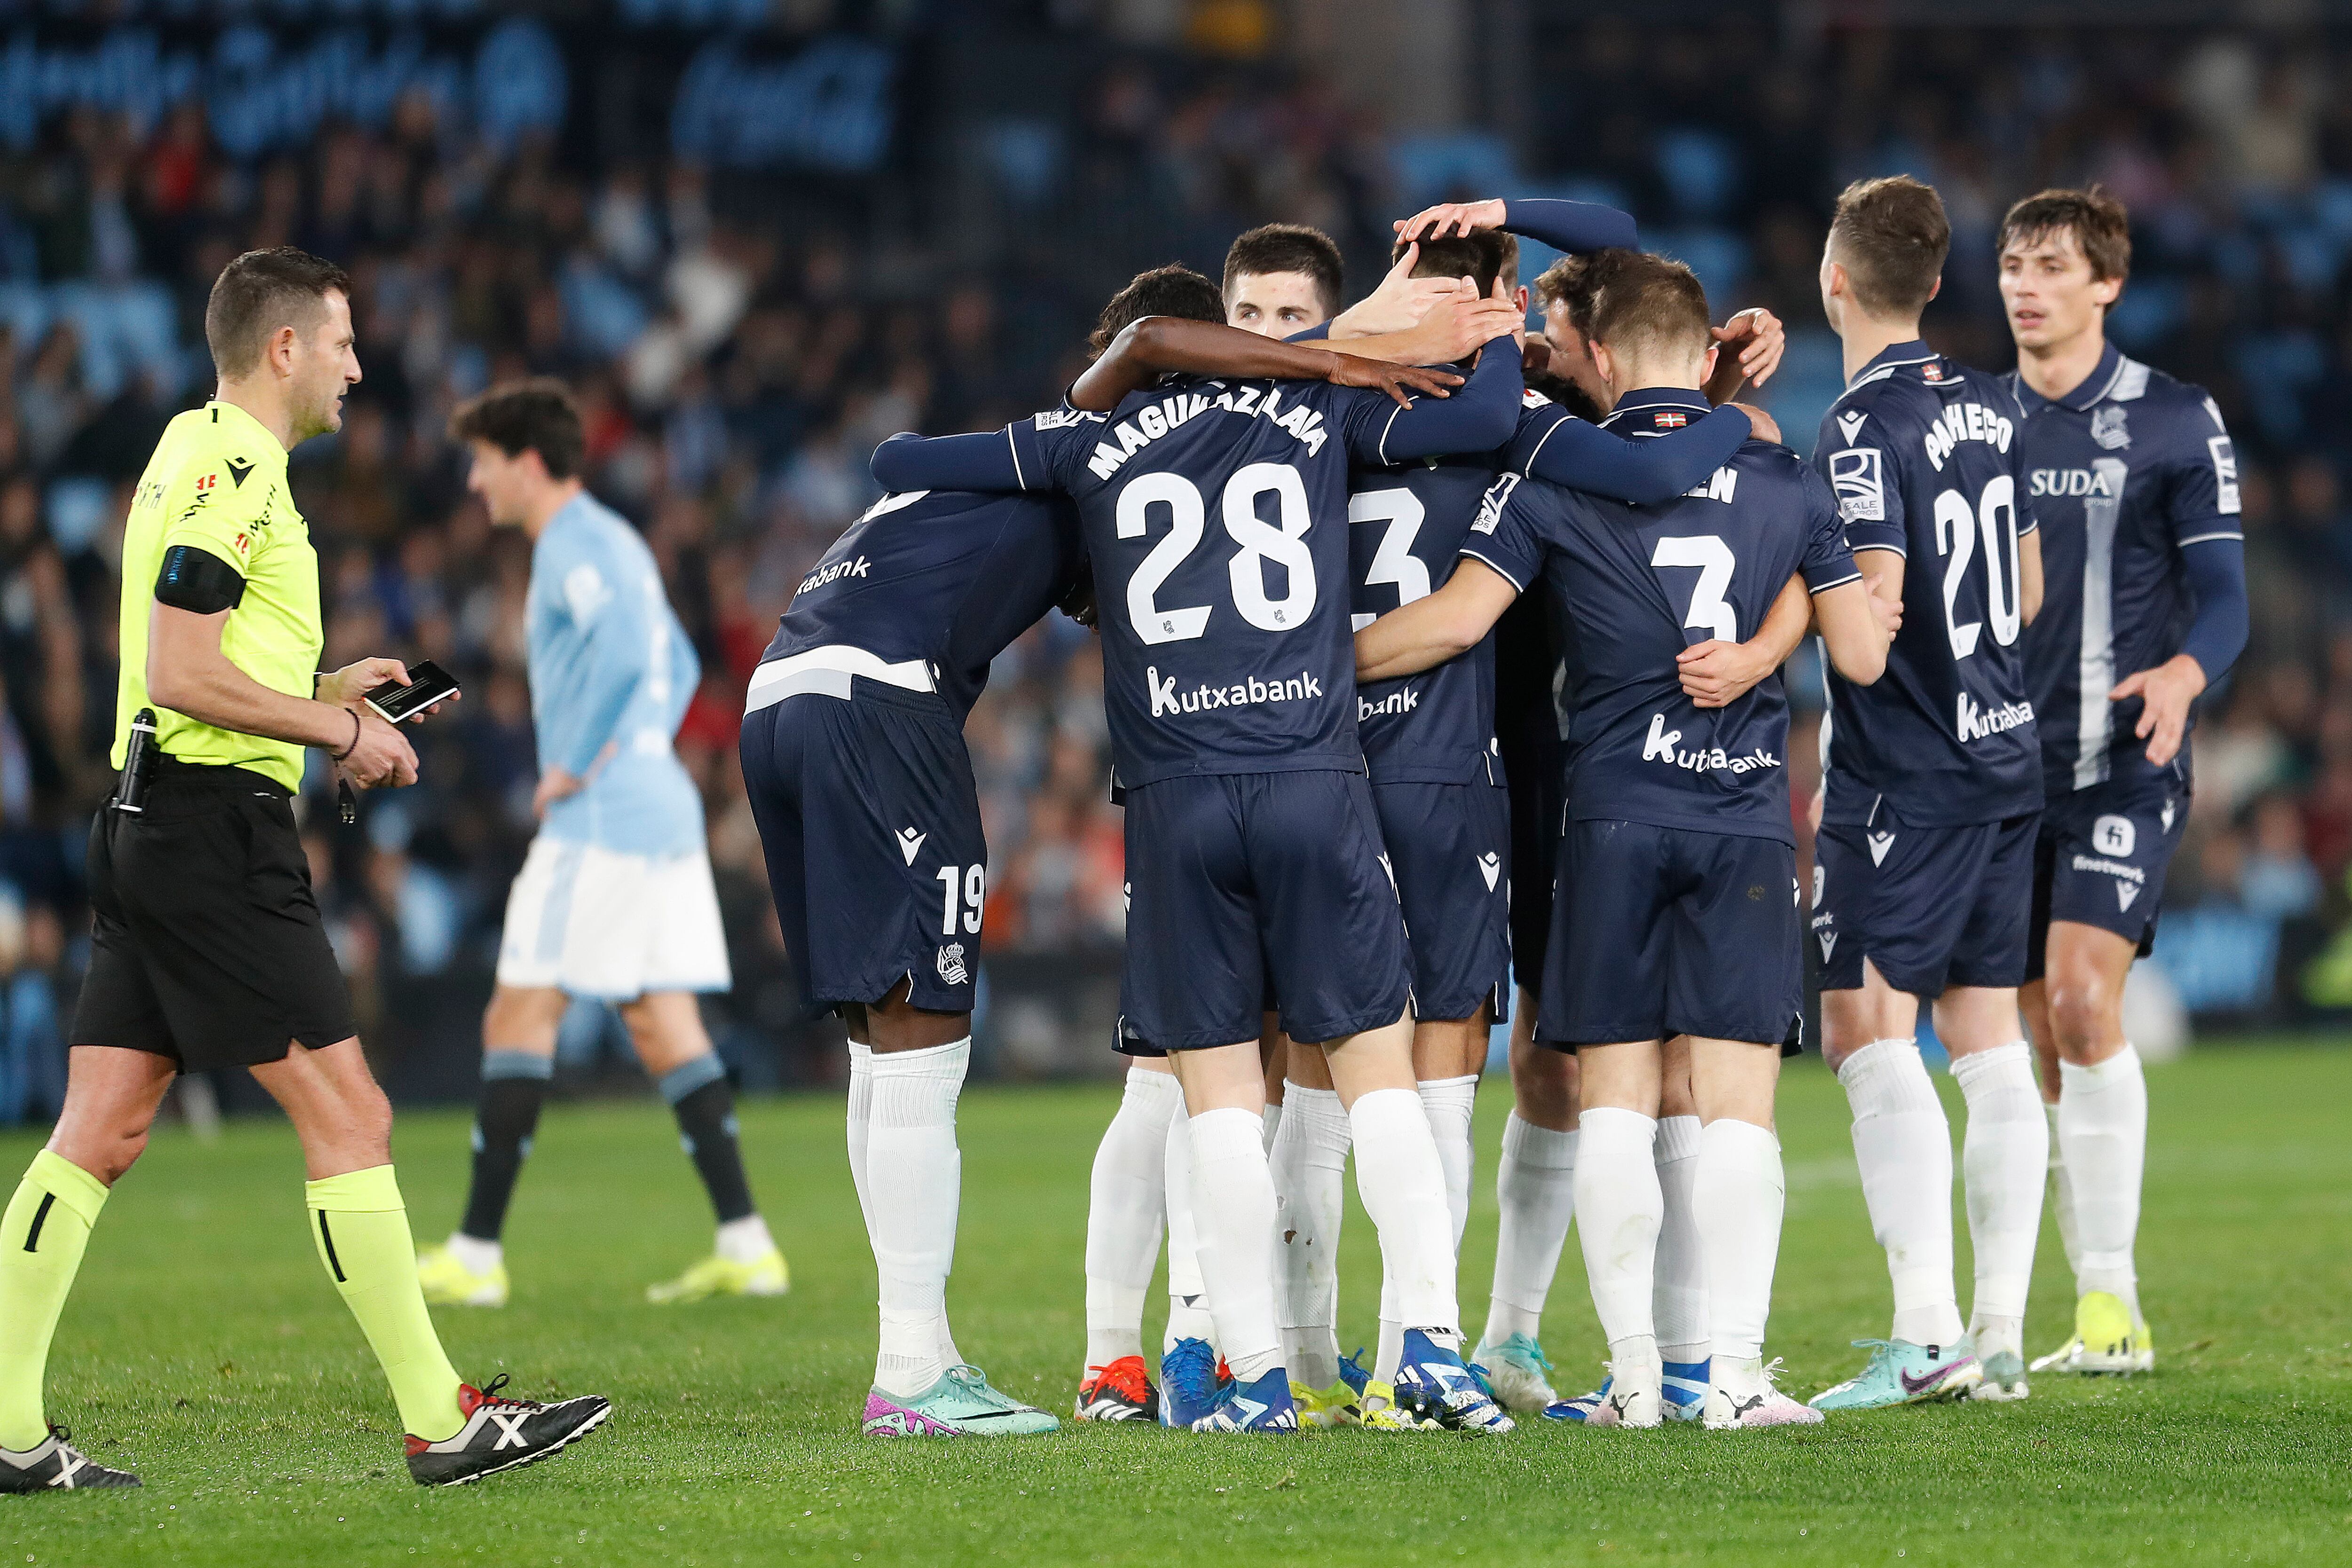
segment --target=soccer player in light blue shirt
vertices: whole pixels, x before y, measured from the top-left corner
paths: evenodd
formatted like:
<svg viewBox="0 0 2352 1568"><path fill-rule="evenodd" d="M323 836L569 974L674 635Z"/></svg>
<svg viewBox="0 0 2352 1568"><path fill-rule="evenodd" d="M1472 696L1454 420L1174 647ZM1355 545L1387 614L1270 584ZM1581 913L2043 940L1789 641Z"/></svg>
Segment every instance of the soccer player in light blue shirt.
<svg viewBox="0 0 2352 1568"><path fill-rule="evenodd" d="M714 1254L647 1295L657 1303L726 1294L776 1295L789 1288L785 1263L751 1201L740 1152L731 1089L700 1020L696 993L729 990L731 981L697 790L671 746L700 674L694 650L667 600L654 557L631 524L588 494L580 477L585 442L578 409L561 383L541 379L495 389L460 407L450 428L472 451L469 488L486 502L493 523L520 527L534 542L527 615L529 669L541 773L533 805L542 825L509 895L494 994L483 1021L484 1060L469 1201L459 1230L418 1260L429 1299L448 1304L502 1305L509 1290L500 1242L505 1215L551 1075L557 1032L572 996L595 997L616 1005L640 1058L677 1115L685 1146L710 1196L719 1224Z"/></svg>

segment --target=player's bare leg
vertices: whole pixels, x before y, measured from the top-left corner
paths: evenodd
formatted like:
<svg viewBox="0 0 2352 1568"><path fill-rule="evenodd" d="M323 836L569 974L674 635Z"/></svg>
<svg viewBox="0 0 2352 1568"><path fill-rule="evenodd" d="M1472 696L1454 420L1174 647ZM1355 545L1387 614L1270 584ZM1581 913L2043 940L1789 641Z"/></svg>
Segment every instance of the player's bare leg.
<svg viewBox="0 0 2352 1568"><path fill-rule="evenodd" d="M1969 1111L1963 1150L1964 1187L1976 1269L1969 1332L1985 1378L1972 1392L1979 1398L2016 1399L2027 1394L2022 1331L2052 1131L2042 1110L2013 989L1955 986L1933 1005L1937 1036L1946 1047Z"/></svg>
<svg viewBox="0 0 2352 1568"><path fill-rule="evenodd" d="M2155 1352L2138 1299L2134 1252L2146 1153L2147 1103L2141 1062L2124 1034L2121 1002L2136 946L2122 936L2085 923L2053 920L2048 931L2043 979L2034 1043L2043 1060L2044 1094L2056 1079L2055 1156L2062 1197L2062 1235L2071 1231L2070 1258L2079 1292L2074 1341L2034 1364L2086 1372L2126 1373L2152 1369Z"/></svg>
<svg viewBox="0 0 2352 1568"><path fill-rule="evenodd" d="M1980 1376L1957 1309L1950 1214L1953 1174L1948 1122L1916 1046L1918 998L1891 985L1865 956L1861 987L1822 993L1823 1055L1847 1093L1853 1117L1853 1140L1874 1235L1886 1254L1895 1307L1889 1339L1856 1342L1873 1352L1863 1373L1814 1397L1822 1409L1875 1408L1965 1394Z"/></svg>

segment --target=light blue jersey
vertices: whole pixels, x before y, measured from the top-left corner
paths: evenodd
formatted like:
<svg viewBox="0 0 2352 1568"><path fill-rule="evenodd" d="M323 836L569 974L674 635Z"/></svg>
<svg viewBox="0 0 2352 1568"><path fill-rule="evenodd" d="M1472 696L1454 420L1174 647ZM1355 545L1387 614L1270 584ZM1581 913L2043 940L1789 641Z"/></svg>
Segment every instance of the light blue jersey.
<svg viewBox="0 0 2352 1568"><path fill-rule="evenodd" d="M625 519L583 492L557 511L535 543L527 612L529 674L541 766L559 767L589 782L579 793L551 805L541 827L545 836L635 855L678 855L705 847L700 798L671 744L699 679L699 660L666 598L656 563L641 537Z"/></svg>

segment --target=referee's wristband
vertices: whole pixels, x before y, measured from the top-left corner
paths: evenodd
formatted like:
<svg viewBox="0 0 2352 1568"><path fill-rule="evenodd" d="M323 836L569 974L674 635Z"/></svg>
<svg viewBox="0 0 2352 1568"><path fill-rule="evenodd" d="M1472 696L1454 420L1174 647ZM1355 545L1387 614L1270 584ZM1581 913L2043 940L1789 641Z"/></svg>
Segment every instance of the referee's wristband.
<svg viewBox="0 0 2352 1568"><path fill-rule="evenodd" d="M339 763L348 758L356 749L362 738L362 723L359 711L355 709L347 710L353 721L353 736L352 742L341 751L330 753L333 760Z"/></svg>

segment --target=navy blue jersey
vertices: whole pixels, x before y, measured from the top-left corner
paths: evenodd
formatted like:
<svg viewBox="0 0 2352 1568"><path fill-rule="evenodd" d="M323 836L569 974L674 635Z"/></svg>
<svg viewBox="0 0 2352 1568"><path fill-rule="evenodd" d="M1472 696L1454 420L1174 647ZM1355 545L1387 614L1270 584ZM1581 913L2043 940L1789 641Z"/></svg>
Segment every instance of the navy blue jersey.
<svg viewBox="0 0 2352 1568"><path fill-rule="evenodd" d="M1792 573L1801 571L1813 592L1858 579L1829 488L1788 447L1750 440L1705 483L1667 503L1646 508L1606 500L1507 472L1491 489L1463 552L1500 573L1523 591L1541 576L1564 634L1570 719L1566 741L1568 814L1571 819L1613 819L1793 842L1786 771L1787 701L1777 673L1725 709L1698 710L1680 689L1675 656L1709 638L1740 642L1754 635ZM1622 435L1644 435L1679 428L1706 411L1697 394L1671 389L1632 394L1605 424Z"/></svg>
<svg viewBox="0 0 2352 1568"><path fill-rule="evenodd" d="M1885 676L1866 688L1828 674L1832 715L1824 821L1861 826L1885 815L1915 826L1948 826L1997 821L2037 810L2042 803L2041 755L2024 669L2019 539L2036 526L2023 499L2020 436L2024 412L2003 380L1958 365L1916 341L1890 347L1872 361L1823 416L1813 461L1832 488L1853 551L1888 550L1904 556L1904 625L1889 650Z"/></svg>
<svg viewBox="0 0 2352 1568"><path fill-rule="evenodd" d="M1699 420L1647 453L1639 471L1622 463L1594 461L1589 428L1582 443L1561 430L1583 422L1531 388L1523 395L1512 442L1497 451L1397 465L1359 465L1350 472L1351 622L1357 629L1442 585L1450 574L1489 485L1501 468L1622 496L1663 496L1703 479L1738 445L1737 426ZM1374 782L1463 783L1477 777L1499 783L1492 760L1496 754L1496 647L1492 634L1474 648L1428 670L1362 686L1357 702L1360 742ZM1601 437L1598 443L1624 452L1630 443Z"/></svg>
<svg viewBox="0 0 2352 1568"><path fill-rule="evenodd" d="M1420 402L1408 413L1384 393L1302 381L1225 381L1178 376L1128 397L1108 416L1064 408L1037 415L1007 428L1022 487L1059 489L1076 500L1095 578L1104 644L1106 707L1119 784L1131 788L1178 776L1335 769L1361 772L1349 603L1348 471L1351 459L1379 463L1427 450L1412 432L1460 426L1471 416L1486 447L1499 443L1520 390L1517 359L1493 354L1454 399Z"/></svg>
<svg viewBox="0 0 2352 1568"><path fill-rule="evenodd" d="M2133 732L2142 707L2138 700L2115 704L2108 694L2121 678L2161 664L2180 651L2194 609L2180 552L2188 543L2242 538L2236 459L2219 409L2206 392L2123 356L2109 344L2095 372L2076 390L2055 401L2043 399L2013 374L2010 381L2026 413L2022 439L2027 503L2040 520L2046 586L2043 608L2024 638L2030 689L2040 726L2045 787L2051 798L2113 778L2130 779L2156 773ZM2185 738L2176 766L2186 775L2189 752Z"/></svg>
<svg viewBox="0 0 2352 1568"><path fill-rule="evenodd" d="M979 697L995 656L1070 594L1085 566L1075 512L1065 500L954 490L915 490L884 497L842 533L802 582L761 660L763 664L822 647L846 646L872 652L883 664L922 661L961 722Z"/></svg>

